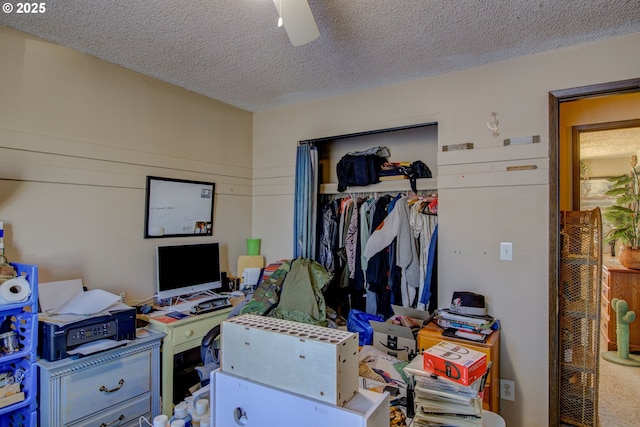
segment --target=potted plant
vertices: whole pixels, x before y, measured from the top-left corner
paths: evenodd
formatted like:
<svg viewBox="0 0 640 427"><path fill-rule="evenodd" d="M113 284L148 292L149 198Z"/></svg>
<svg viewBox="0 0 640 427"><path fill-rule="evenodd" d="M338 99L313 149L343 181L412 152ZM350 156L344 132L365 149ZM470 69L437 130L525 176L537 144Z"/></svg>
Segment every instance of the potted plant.
<svg viewBox="0 0 640 427"><path fill-rule="evenodd" d="M605 193L606 195L616 197L616 204L605 208L603 218L610 223L610 228L605 237L605 242L610 242L618 239L623 243L619 255L619 262L625 267L633 269L640 269L640 179L637 168L637 156L633 155L630 163L631 168L629 173L608 179L612 184L612 188Z"/></svg>

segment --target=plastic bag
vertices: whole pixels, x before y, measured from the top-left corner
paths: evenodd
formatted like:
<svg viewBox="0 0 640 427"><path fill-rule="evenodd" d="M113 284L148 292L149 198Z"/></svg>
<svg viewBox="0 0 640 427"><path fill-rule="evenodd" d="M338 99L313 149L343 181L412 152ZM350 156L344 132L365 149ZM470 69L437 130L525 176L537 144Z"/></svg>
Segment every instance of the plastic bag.
<svg viewBox="0 0 640 427"><path fill-rule="evenodd" d="M358 332L359 336L359 346L367 345L371 345L373 341L373 329L369 323L369 320L371 320L383 322L385 320L382 317L357 310L351 309L349 312L347 322L347 329L351 332Z"/></svg>

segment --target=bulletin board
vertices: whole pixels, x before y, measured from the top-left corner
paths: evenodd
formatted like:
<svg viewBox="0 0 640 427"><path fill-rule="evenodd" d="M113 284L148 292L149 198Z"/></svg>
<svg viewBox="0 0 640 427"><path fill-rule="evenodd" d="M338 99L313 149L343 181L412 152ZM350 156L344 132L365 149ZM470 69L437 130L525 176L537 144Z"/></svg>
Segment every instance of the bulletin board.
<svg viewBox="0 0 640 427"><path fill-rule="evenodd" d="M144 238L153 238L195 236L212 236L215 183L188 180L184 180L151 176L147 176L146 186L145 225Z"/></svg>

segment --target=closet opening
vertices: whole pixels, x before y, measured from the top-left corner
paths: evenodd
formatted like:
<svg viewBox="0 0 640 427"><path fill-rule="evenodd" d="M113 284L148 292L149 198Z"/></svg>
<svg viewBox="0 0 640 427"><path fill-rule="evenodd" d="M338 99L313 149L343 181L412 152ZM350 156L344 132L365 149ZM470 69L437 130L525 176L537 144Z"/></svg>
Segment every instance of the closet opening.
<svg viewBox="0 0 640 427"><path fill-rule="evenodd" d="M395 305L432 311L437 307L437 178L438 126L433 122L340 135L299 142L312 145L317 151L317 193L316 206L312 208L315 218L314 259L327 268L333 278L325 294L328 306L336 310L346 320L349 310L354 309L388 318L393 314L391 306ZM337 164L345 154L365 151L377 147L386 147L389 153L387 161L391 163L422 161L431 170L431 178L416 179L416 192L412 191L410 180L402 176L394 176L366 186L348 187L342 192L338 190ZM403 235L394 236L389 242L383 240L379 251L367 247L368 239L384 219L395 209L402 207L402 216L414 215L413 225L402 229ZM415 249L416 264L399 266L397 260L398 250ZM407 237L411 238L409 246L405 246ZM372 211L378 211L374 222ZM414 273L413 277L407 282L408 275Z"/></svg>

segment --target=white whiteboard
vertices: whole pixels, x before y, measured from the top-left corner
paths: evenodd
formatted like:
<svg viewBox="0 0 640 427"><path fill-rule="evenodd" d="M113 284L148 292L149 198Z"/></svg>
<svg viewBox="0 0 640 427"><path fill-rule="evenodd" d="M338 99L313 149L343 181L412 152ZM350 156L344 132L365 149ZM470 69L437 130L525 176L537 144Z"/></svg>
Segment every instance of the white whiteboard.
<svg viewBox="0 0 640 427"><path fill-rule="evenodd" d="M214 183L147 176L145 238L188 236L211 236L213 225L213 210L215 190Z"/></svg>

